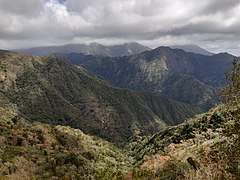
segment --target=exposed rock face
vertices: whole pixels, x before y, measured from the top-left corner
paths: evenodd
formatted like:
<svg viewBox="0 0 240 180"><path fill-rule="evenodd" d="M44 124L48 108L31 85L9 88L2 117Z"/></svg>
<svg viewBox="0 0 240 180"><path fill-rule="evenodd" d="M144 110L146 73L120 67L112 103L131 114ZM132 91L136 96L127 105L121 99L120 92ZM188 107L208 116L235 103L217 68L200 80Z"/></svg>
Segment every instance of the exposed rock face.
<svg viewBox="0 0 240 180"><path fill-rule="evenodd" d="M146 62L146 60L139 60L139 61L138 65L140 70L139 71L136 75L136 79L138 77L143 77L139 79L141 81L139 82L140 84L143 79L143 81L147 83L151 83L154 89L156 89L156 91L161 91L162 87L162 84L166 78L168 74L168 68L166 62L166 57L162 57L161 59L154 59L154 60L150 62Z"/></svg>

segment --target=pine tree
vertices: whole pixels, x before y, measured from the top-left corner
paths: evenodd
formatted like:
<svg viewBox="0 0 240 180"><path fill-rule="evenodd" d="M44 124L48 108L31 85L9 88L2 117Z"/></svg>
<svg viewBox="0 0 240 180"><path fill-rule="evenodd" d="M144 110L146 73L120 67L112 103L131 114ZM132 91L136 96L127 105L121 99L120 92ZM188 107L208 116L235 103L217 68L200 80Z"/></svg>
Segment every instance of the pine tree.
<svg viewBox="0 0 240 180"><path fill-rule="evenodd" d="M226 103L228 105L232 106L239 105L240 95L240 67L239 60L240 58L234 58L233 62L231 63L233 64L232 71L225 74L226 75L227 87L223 89L222 93L221 94L222 97Z"/></svg>
<svg viewBox="0 0 240 180"><path fill-rule="evenodd" d="M225 153L227 161L227 171L231 173L232 174L234 179L240 179L240 69L239 58L234 58L233 63L232 71L230 73L226 73L227 87L222 90L221 96L222 96L224 100L226 105L227 111L231 113L232 121L230 128L226 130L225 134L229 139L229 143Z"/></svg>

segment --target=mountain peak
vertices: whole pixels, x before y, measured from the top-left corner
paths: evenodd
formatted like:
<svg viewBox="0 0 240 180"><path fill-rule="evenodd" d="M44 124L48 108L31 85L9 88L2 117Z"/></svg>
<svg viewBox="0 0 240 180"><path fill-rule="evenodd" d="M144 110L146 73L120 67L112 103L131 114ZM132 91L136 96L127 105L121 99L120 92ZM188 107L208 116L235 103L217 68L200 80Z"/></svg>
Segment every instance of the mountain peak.
<svg viewBox="0 0 240 180"><path fill-rule="evenodd" d="M142 44L135 42L127 42L122 45L135 46L144 46Z"/></svg>
<svg viewBox="0 0 240 180"><path fill-rule="evenodd" d="M170 46L171 48L176 49L181 49L187 52L192 52L192 53L204 55L209 56L214 55L214 53L212 53L196 45L192 44L188 45L178 45Z"/></svg>
<svg viewBox="0 0 240 180"><path fill-rule="evenodd" d="M93 43L89 43L89 46L96 46L94 47L101 46L105 46L101 44L96 42L91 42Z"/></svg>

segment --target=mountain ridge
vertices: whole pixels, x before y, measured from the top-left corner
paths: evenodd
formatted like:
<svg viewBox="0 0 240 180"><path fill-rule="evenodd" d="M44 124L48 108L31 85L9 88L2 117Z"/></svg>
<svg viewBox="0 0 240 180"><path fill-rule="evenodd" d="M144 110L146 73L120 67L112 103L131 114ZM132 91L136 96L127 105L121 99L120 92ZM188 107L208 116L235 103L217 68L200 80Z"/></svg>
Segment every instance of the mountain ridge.
<svg viewBox="0 0 240 180"><path fill-rule="evenodd" d="M90 55L86 56L82 54L73 53L69 54L57 54L58 56L67 58L71 63L84 67L115 86L123 88L127 88L140 91L145 91L149 92L160 93L177 101L186 102L184 99L181 99L180 92L178 97L174 97L169 94L163 93L165 92L184 91L188 89L189 85L183 86L174 86L177 87L182 87L182 90L178 89L168 89L170 88L175 88L168 83L176 84L181 82L179 77L186 76L189 80L196 85L195 92L191 93L196 97L191 97L189 100L199 98L199 101L193 101L189 103L192 105L199 105L206 110L218 102L217 98L218 90L225 85L225 71L230 70L231 68L231 62L234 56L224 53L218 54L211 56L206 56L192 53L188 53L179 49L172 49L168 47L158 47L158 48L135 55L124 57L98 57ZM186 98L189 95L185 94ZM204 90L204 94L202 90Z"/></svg>
<svg viewBox="0 0 240 180"><path fill-rule="evenodd" d="M176 45L170 46L170 48L175 49L181 49L187 52L191 52L197 54L205 55L207 56L211 56L215 54L213 53L208 51L198 46L193 44L188 44L190 45Z"/></svg>
<svg viewBox="0 0 240 180"><path fill-rule="evenodd" d="M0 53L0 78L1 96L17 106L22 115L33 121L40 121L46 123L65 125L69 125L75 128L79 128L86 133L98 136L119 144L126 142L128 138L136 134L151 134L165 127L166 123L170 125L179 123L201 111L184 104L178 103L159 96L152 98L151 94L138 93L131 90L115 88L109 84L90 73L84 68L74 66L64 59L59 58L55 56L41 57L28 56L4 51ZM154 106L149 106L150 102L154 102Z"/></svg>
<svg viewBox="0 0 240 180"><path fill-rule="evenodd" d="M11 51L13 51L30 55L36 55L47 56L56 53L82 53L87 55L108 56L114 56L112 57L120 56L124 56L136 54L151 49L147 47L135 42L131 42L129 43L125 43L123 44L106 46L98 43L80 44L68 44L60 46L56 46L36 47L28 49L16 49Z"/></svg>

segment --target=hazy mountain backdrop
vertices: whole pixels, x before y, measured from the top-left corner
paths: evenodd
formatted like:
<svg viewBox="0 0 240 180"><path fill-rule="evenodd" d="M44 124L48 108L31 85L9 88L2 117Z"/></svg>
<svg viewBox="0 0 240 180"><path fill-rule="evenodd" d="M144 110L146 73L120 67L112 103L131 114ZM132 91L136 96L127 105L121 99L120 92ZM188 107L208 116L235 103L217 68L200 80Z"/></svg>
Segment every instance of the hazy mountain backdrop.
<svg viewBox="0 0 240 180"><path fill-rule="evenodd" d="M187 52L191 52L197 54L199 54L209 56L214 55L214 53L212 53L198 46L194 45L176 45L174 46L170 46L170 48L175 49L181 49Z"/></svg>
<svg viewBox="0 0 240 180"><path fill-rule="evenodd" d="M106 46L101 44L96 43L84 44L70 44L62 46L58 46L38 47L28 49L24 49L14 50L13 51L31 55L40 55L45 56L50 55L56 53L82 53L87 55L108 56L114 56L112 57L119 56L124 56L136 54L140 53L144 51L150 50L151 49L138 43L133 42L131 43L127 43L119 45Z"/></svg>

